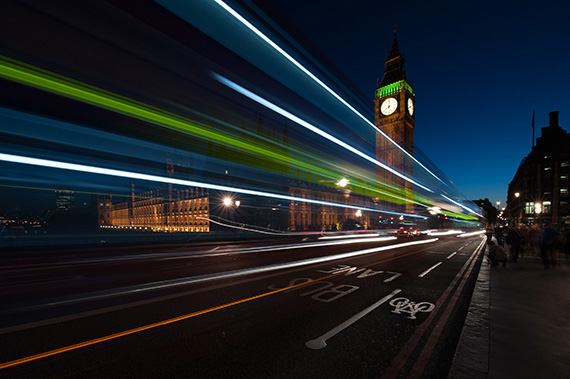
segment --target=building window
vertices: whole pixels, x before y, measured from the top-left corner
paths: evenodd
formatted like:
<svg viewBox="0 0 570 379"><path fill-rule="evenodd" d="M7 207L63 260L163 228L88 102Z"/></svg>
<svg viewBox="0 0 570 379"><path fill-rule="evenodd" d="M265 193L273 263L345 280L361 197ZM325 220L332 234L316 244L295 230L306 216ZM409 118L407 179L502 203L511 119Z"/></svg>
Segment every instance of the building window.
<svg viewBox="0 0 570 379"><path fill-rule="evenodd" d="M551 170L551 166L545 166L544 169L544 171L548 171Z"/></svg>
<svg viewBox="0 0 570 379"><path fill-rule="evenodd" d="M551 212L551 202L549 201L543 201L542 204L542 212L545 214L550 214Z"/></svg>
<svg viewBox="0 0 570 379"><path fill-rule="evenodd" d="M561 191L560 192L561 196L568 196L569 192L567 188L563 188L559 190Z"/></svg>
<svg viewBox="0 0 570 379"><path fill-rule="evenodd" d="M561 175L560 178L562 180L567 180L569 177L569 175Z"/></svg>
<svg viewBox="0 0 570 379"><path fill-rule="evenodd" d="M532 202L526 202L525 205L525 214L533 214L534 212L534 203Z"/></svg>
<svg viewBox="0 0 570 379"><path fill-rule="evenodd" d="M562 162L561 163L561 167L566 167L570 166L570 165L569 161L564 161Z"/></svg>

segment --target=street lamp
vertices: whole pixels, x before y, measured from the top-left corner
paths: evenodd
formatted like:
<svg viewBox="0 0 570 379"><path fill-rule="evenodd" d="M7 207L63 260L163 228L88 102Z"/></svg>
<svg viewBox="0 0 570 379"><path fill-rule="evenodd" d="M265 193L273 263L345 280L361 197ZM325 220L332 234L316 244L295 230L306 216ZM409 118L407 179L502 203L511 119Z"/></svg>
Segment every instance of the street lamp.
<svg viewBox="0 0 570 379"><path fill-rule="evenodd" d="M520 197L520 193L519 192L515 192L514 196L517 198Z"/></svg>
<svg viewBox="0 0 570 379"><path fill-rule="evenodd" d="M340 179L337 183L336 181L336 185L343 188L347 186L349 184L349 180L345 178Z"/></svg>
<svg viewBox="0 0 570 379"><path fill-rule="evenodd" d="M500 206L501 202L499 201L496 202L497 208L498 209L500 209Z"/></svg>

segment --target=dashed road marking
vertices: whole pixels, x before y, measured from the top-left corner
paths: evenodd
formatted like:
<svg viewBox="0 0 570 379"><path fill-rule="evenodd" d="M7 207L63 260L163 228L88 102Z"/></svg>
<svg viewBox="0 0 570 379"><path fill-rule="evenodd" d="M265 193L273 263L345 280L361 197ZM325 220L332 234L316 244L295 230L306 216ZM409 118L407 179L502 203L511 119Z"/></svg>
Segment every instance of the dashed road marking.
<svg viewBox="0 0 570 379"><path fill-rule="evenodd" d="M451 258L455 255L457 254L457 252L453 252L453 253L449 255L446 259L450 259Z"/></svg>

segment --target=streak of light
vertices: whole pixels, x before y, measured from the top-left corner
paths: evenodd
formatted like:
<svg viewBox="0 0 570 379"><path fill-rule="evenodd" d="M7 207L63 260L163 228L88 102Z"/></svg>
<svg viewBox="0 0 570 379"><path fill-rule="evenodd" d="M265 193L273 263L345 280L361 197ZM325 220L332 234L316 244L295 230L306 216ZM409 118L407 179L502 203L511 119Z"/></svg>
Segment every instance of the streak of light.
<svg viewBox="0 0 570 379"><path fill-rule="evenodd" d="M254 26L238 13L221 0L215 0L219 5L248 28L292 63L328 92L359 117L397 147L405 154L412 159L434 177L442 183L448 185L421 163L412 155L399 145L364 116L353 107L339 95L308 70L274 42Z"/></svg>
<svg viewBox="0 0 570 379"><path fill-rule="evenodd" d="M477 215L479 217L483 217L482 215L477 213L471 209L460 203L442 194L440 194L442 197L451 202L459 206L473 214Z"/></svg>
<svg viewBox="0 0 570 379"><path fill-rule="evenodd" d="M377 209L359 207L345 204L328 202L314 199L301 198L297 197L241 188L217 185L213 184L152 175L138 173L126 171L71 163L42 159L0 153L0 161L44 167L54 168L73 171L90 173L118 177L145 180L154 182L169 183L183 186L198 187L215 190L232 192L264 197L326 205L340 208L361 209L367 211L381 213L387 213ZM404 214L405 216L417 218L425 218L422 216L411 214Z"/></svg>
<svg viewBox="0 0 570 379"><path fill-rule="evenodd" d="M3 363L0 363L0 370L45 358L100 343L155 328L161 326L171 324L198 316L244 303L289 290L343 274L343 273L334 274L317 279L264 293L202 310L173 318L106 336L68 346L15 360ZM398 245L400 247L432 242L439 240L437 239L410 242ZM375 262L373 265L415 254L418 252L412 252L400 256L387 259L380 262ZM387 249L380 248L361 250L361 254L366 254ZM394 248L393 245L384 248Z"/></svg>
<svg viewBox="0 0 570 379"><path fill-rule="evenodd" d="M375 234L356 235L350 235L330 236L326 236L320 237L317 239L337 239L356 238L368 238L380 236L380 234L374 233Z"/></svg>
<svg viewBox="0 0 570 379"><path fill-rule="evenodd" d="M248 228L240 226L232 225L213 220L209 218L201 217L196 217L196 219L208 220L210 222L222 226L241 230L254 232L262 234L275 235L299 235L302 233L292 233L274 232L264 231L256 229Z"/></svg>
<svg viewBox="0 0 570 379"><path fill-rule="evenodd" d="M428 232L427 234L431 236L440 236L451 235L455 235L464 233L463 231L457 230L447 230L449 231L441 232Z"/></svg>
<svg viewBox="0 0 570 379"><path fill-rule="evenodd" d="M49 303L50 306L54 306L119 296L134 294L161 289L169 288L221 279L226 279L246 275L255 274L291 268L342 259L404 247L420 244L435 242L438 238L415 241L361 250L333 255L265 266L216 273L150 283L127 287L113 291L87 297ZM335 243L322 243L317 246L330 245L339 245L349 243L356 243L359 241L339 241ZM287 249L289 247L283 247L280 249L261 249L257 251L271 251ZM213 254L208 254L209 256L222 255L228 255L226 254L217 252ZM389 237L381 241L385 241L396 237ZM302 246L293 246L289 248L298 248ZM313 245L308 247L314 247L318 245Z"/></svg>
<svg viewBox="0 0 570 379"><path fill-rule="evenodd" d="M367 155L359 150L331 135L296 116L287 111L252 92L237 84L215 73L212 73L213 77L220 82L249 98L298 124L319 135L374 164L411 183L429 192L433 193L434 191L420 184L383 163Z"/></svg>
<svg viewBox="0 0 570 379"><path fill-rule="evenodd" d="M469 237L477 235L480 235L485 233L485 230L480 230L482 231L479 231L467 233L462 234L457 236L458 237Z"/></svg>

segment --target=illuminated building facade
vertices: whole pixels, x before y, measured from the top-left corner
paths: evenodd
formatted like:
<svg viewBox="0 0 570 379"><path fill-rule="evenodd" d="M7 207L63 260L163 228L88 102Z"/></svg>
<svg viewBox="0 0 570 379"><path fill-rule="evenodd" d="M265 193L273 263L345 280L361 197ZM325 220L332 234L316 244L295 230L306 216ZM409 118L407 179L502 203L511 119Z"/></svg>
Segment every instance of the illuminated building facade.
<svg viewBox="0 0 570 379"><path fill-rule="evenodd" d="M409 153L413 155L414 145L415 111L415 94L413 89L406 77L404 67L404 60L400 53L396 36L396 30L394 27L394 35L391 49L386 59L384 77L377 87L375 97L375 125L391 139ZM376 135L376 159L411 178L413 174L412 159L390 141L379 133ZM381 189L394 193L408 200L401 210L409 212L413 210L410 202L413 198L413 188L409 182L381 168L377 168L377 180L387 187Z"/></svg>
<svg viewBox="0 0 570 379"><path fill-rule="evenodd" d="M98 211L99 227L106 228L146 230L160 232L199 232L204 233L210 231L209 217L210 213L208 192L202 189L195 188L184 191L175 191L158 189L136 195L132 192L130 201L112 204L112 196L99 196L98 203Z"/></svg>
<svg viewBox="0 0 570 379"><path fill-rule="evenodd" d="M542 128L542 135L536 142L528 156L523 159L515 175L508 188L507 205L505 212L509 221L514 225L541 222L550 222L554 224L570 224L569 202L570 180L570 135L563 128L558 125L559 111L549 113L549 126Z"/></svg>

